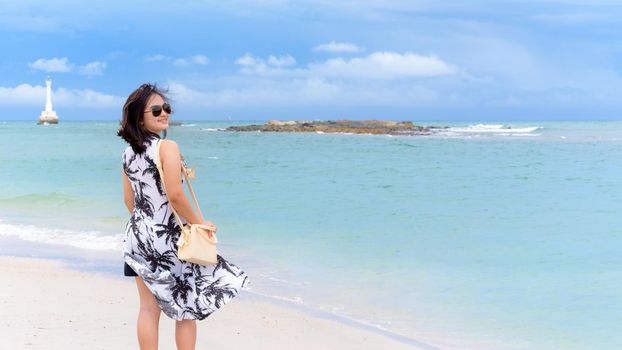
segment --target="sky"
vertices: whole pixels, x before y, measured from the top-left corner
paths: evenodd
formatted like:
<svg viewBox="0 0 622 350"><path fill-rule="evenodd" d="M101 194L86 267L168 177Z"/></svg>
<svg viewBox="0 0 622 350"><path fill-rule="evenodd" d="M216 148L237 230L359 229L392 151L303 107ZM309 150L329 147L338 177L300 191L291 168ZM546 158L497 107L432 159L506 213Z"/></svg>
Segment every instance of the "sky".
<svg viewBox="0 0 622 350"><path fill-rule="evenodd" d="M142 1L56 1L0 0L0 37L3 49L0 58L0 105L3 109L1 120L36 120L45 104L45 78L52 78L52 103L61 120L120 120L122 105L129 94L146 81L168 89L178 120L359 119L421 120L609 120L622 118L622 1L553 0L388 1L372 0Z"/></svg>

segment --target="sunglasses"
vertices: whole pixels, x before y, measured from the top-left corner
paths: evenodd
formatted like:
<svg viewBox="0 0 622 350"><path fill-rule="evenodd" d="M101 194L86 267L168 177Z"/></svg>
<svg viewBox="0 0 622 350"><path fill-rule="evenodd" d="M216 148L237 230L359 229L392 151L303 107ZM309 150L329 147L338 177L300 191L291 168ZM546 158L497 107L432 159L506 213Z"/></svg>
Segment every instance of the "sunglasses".
<svg viewBox="0 0 622 350"><path fill-rule="evenodd" d="M155 105L151 106L149 110L143 111L146 112L150 112L152 113L154 117L159 117L163 110L168 114L172 113L171 105L168 103L164 103L161 105Z"/></svg>

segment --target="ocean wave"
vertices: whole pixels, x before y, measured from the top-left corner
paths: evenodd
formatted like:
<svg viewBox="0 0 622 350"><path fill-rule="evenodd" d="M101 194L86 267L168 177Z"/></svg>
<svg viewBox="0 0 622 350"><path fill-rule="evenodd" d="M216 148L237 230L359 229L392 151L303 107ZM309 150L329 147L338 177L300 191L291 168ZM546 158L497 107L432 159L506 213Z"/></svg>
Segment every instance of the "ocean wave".
<svg viewBox="0 0 622 350"><path fill-rule="evenodd" d="M52 193L40 194L34 193L12 197L0 198L0 204L21 205L27 205L30 207L43 205L48 206L62 206L73 205L82 202L80 198L60 192L50 192Z"/></svg>
<svg viewBox="0 0 622 350"><path fill-rule="evenodd" d="M314 316L332 320L346 325L356 327L360 329L368 330L414 346L429 349L437 349L437 348L411 337L406 330L399 331L393 325L393 321L378 319L377 317L371 318L363 316L352 315L346 311L346 307L342 305L312 305L300 296L285 296L252 290L248 292L259 298L272 302L289 304L290 306Z"/></svg>
<svg viewBox="0 0 622 350"><path fill-rule="evenodd" d="M223 128L201 128L202 131L208 131L212 132L217 131L224 131L227 129Z"/></svg>
<svg viewBox="0 0 622 350"><path fill-rule="evenodd" d="M0 236L15 237L27 241L49 244L53 244L70 246L82 249L95 250L109 250L120 251L122 247L123 235L119 234L113 236L104 234L97 231L79 231L48 228L32 225L8 224L0 221Z"/></svg>
<svg viewBox="0 0 622 350"><path fill-rule="evenodd" d="M508 136L527 137L535 137L542 136L542 134L538 134L522 133L500 133L497 135L504 136Z"/></svg>
<svg viewBox="0 0 622 350"><path fill-rule="evenodd" d="M500 124L477 124L464 127L451 127L447 129L447 131L457 133L510 133L514 134L525 133L530 133L542 128L538 126L517 128Z"/></svg>
<svg viewBox="0 0 622 350"><path fill-rule="evenodd" d="M280 278L274 277L270 275L265 274L261 274L261 277L265 278L273 282L277 282L288 286L305 286L311 284L308 282L299 282L287 280Z"/></svg>
<svg viewBox="0 0 622 350"><path fill-rule="evenodd" d="M502 124L477 124L475 125L470 125L466 127L454 127L446 129L450 132L461 133L510 133L514 134L527 133L533 132L542 128L538 126L532 126L520 128L515 128L511 126L507 126Z"/></svg>
<svg viewBox="0 0 622 350"><path fill-rule="evenodd" d="M288 302L300 305L306 305L302 297L288 297L276 295L268 295L268 297L277 300Z"/></svg>

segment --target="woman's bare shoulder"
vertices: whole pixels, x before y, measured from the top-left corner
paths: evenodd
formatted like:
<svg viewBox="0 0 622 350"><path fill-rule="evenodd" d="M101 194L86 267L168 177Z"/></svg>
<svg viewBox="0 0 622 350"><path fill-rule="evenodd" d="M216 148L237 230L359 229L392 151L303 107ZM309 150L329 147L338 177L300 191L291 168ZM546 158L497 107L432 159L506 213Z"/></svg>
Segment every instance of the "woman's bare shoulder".
<svg viewBox="0 0 622 350"><path fill-rule="evenodd" d="M172 140L165 139L161 141L161 145L160 147L163 152L179 152L179 148L176 142Z"/></svg>

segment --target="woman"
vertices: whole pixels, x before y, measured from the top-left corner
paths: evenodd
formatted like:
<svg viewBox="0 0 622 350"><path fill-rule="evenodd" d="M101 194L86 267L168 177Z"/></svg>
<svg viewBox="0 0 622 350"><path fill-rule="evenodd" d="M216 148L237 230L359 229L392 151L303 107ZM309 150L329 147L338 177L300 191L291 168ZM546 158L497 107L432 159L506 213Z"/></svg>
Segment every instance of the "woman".
<svg viewBox="0 0 622 350"><path fill-rule="evenodd" d="M126 227L123 247L125 264L125 275L135 277L140 299L140 306L137 325L138 340L141 350L157 349L160 312L176 320L176 343L178 349L194 349L196 341L196 320L202 320L233 298L249 283L245 272L218 255L217 265L204 266L178 260L176 243L181 232L172 211L173 207L181 217L183 223L201 223L183 190L181 176L185 168L177 144L173 141L161 139L160 132L166 134L171 107L164 93L154 85L144 84L129 95L123 109L123 116L118 133L129 145L123 154L122 178L125 204L132 215ZM164 179L161 178L156 165L161 160ZM206 220L203 224L217 228L214 224Z"/></svg>

